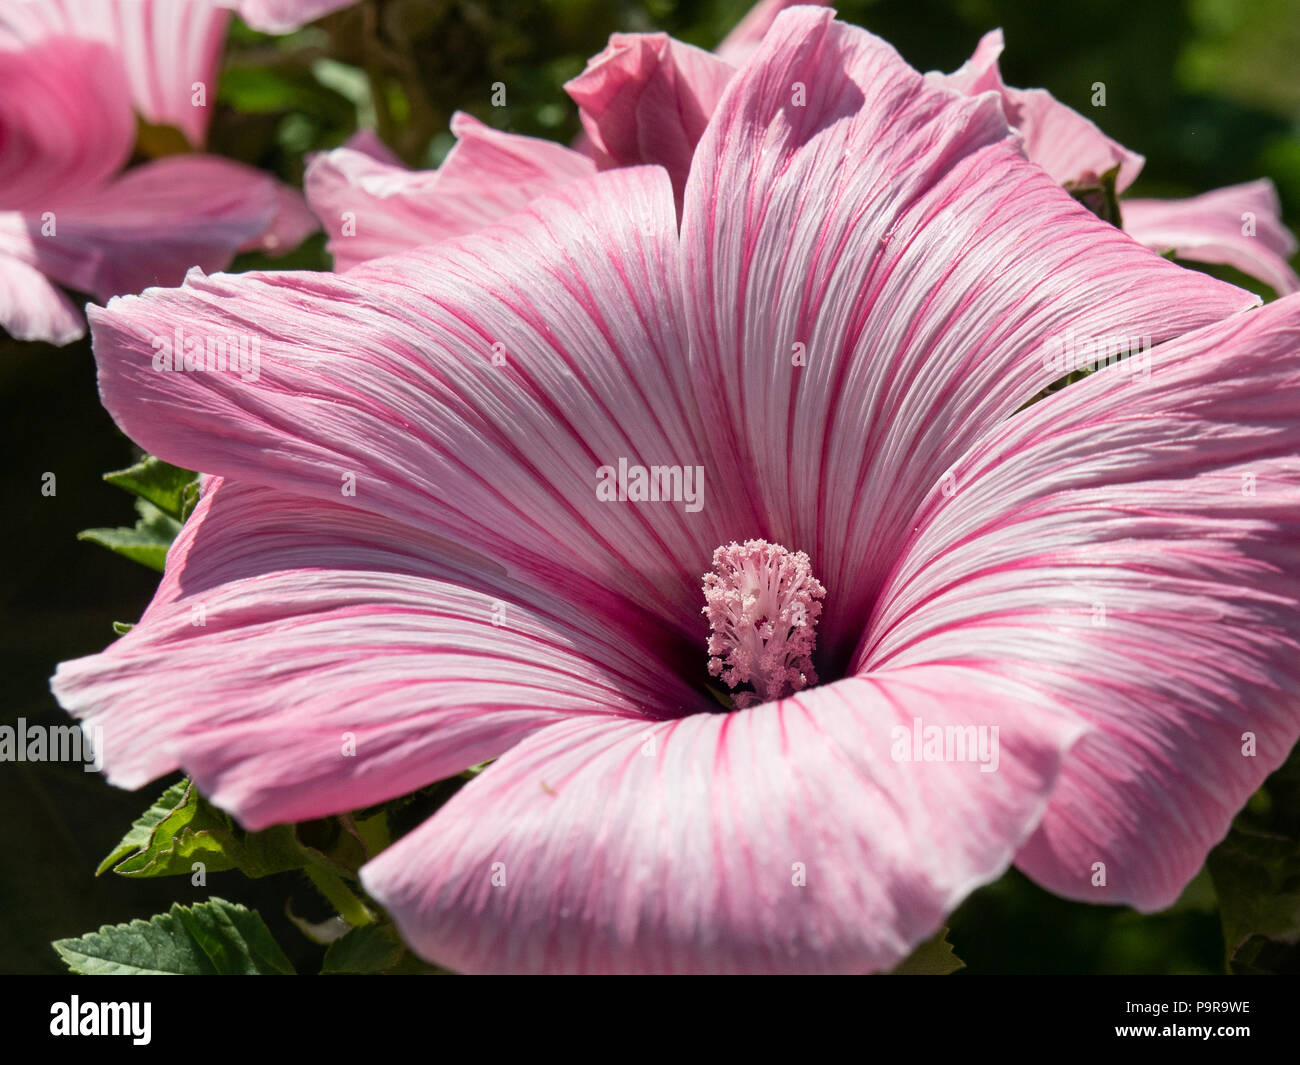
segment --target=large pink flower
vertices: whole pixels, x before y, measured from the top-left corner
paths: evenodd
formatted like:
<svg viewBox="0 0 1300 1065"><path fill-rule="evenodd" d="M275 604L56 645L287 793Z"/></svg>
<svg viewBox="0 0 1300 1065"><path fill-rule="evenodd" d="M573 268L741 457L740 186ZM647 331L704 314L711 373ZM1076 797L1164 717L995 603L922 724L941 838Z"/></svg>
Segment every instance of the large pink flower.
<svg viewBox="0 0 1300 1065"><path fill-rule="evenodd" d="M62 705L102 731L109 779L130 788L179 768L250 828L368 806L494 757L439 813L362 869L363 881L423 956L464 971L865 971L891 968L969 892L1017 864L1065 896L1156 909L1170 903L1300 731L1300 558L1299 298L1251 311L1253 296L1164 260L1089 213L1023 155L994 95L969 97L922 78L881 41L814 8L785 12L722 96L695 151L680 210L662 167L627 167L575 180L487 229L335 274L202 275L91 311L103 399L121 426L152 453L216 475L172 550L160 592L138 625L103 653L61 665L52 684ZM702 468L703 495L623 503L599 490L606 470L635 467ZM1154 347L1014 414L1060 373L1059 352L1115 337L1147 338ZM178 333L196 342L258 340L259 372L155 365L159 344ZM910 739L935 728L951 737L999 736L996 758L929 761ZM709 656L719 674L750 707L725 713L710 688Z"/></svg>
<svg viewBox="0 0 1300 1065"><path fill-rule="evenodd" d="M136 138L136 112L151 123L175 125L195 147L202 146L215 97L217 67L229 13L208 0L168 3L157 0L0 0L0 324L15 337L65 343L84 334L84 320L58 285L103 299L158 283L177 284L190 266L223 269L238 250L289 251L317 226L299 195L255 168L197 153L171 156L122 172Z"/></svg>

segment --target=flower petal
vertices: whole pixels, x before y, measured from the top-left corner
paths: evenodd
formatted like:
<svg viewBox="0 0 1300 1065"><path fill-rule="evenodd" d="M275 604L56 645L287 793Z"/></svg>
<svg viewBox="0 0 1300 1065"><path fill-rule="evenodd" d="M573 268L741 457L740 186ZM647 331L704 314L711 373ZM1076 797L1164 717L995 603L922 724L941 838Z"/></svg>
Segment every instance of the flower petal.
<svg viewBox="0 0 1300 1065"><path fill-rule="evenodd" d="M197 155L170 156L128 171L112 183L61 206L54 214L55 232L45 236L43 218L11 214L0 216L0 250L32 264L57 282L104 300L115 294L136 293L151 285L179 283L188 269L196 265L208 270L224 269L241 248L271 245L290 251L290 241L301 241L305 227L315 225L296 195L259 170L217 157Z"/></svg>
<svg viewBox="0 0 1300 1065"><path fill-rule="evenodd" d="M668 169L676 197L680 200L695 148L734 69L708 52L672 39L666 34L613 34L605 50L589 61L584 72L564 85L577 106L595 158L602 169L646 163L661 165Z"/></svg>
<svg viewBox="0 0 1300 1065"><path fill-rule="evenodd" d="M974 446L950 471L950 492L933 491L916 515L917 531L884 592L856 666L891 669L938 661L977 663L1020 677L1096 727L1072 756L1039 833L1017 860L1020 867L1050 890L1071 898L1159 909L1173 902L1254 790L1289 755L1300 728L1300 429L1294 400L1300 385L1300 296L1292 296L1107 367L1017 415Z"/></svg>
<svg viewBox="0 0 1300 1065"><path fill-rule="evenodd" d="M1264 179L1212 191L1184 200L1127 199L1123 203L1124 230L1145 245L1159 251L1173 251L1178 257L1194 261L1229 265L1271 286L1280 295L1300 290L1300 279L1287 261L1296 252L1297 240L1283 224L1276 190L1271 181Z"/></svg>
<svg viewBox="0 0 1300 1065"><path fill-rule="evenodd" d="M863 972L892 968L974 888L999 876L1040 816L1061 761L1081 726L1038 706L1032 693L975 670L931 667L840 681L782 701L731 714L705 714L658 725L590 719L556 724L523 741L458 793L431 819L362 869L362 882L396 919L405 941L425 958L464 972L606 973ZM1000 723L997 771L984 772L976 762L896 761L898 732L910 738L917 717L941 730Z"/></svg>
<svg viewBox="0 0 1300 1065"><path fill-rule="evenodd" d="M263 32L281 34L291 32L310 22L357 3L357 0L217 0L223 5L234 9L249 26Z"/></svg>
<svg viewBox="0 0 1300 1065"><path fill-rule="evenodd" d="M14 339L42 341L62 346L85 335L85 321L69 299L32 266L0 253L0 324Z"/></svg>
<svg viewBox="0 0 1300 1065"><path fill-rule="evenodd" d="M1092 122L1057 100L1044 89L1021 90L1007 87L1002 81L998 61L1004 45L1001 29L988 32L981 40L972 58L957 71L949 75L931 74L929 79L968 94L992 91L999 95L1009 123L1021 132L1027 157L1042 167L1060 184L1088 184L1118 166L1116 190L1121 192L1134 182L1145 163L1144 158L1108 137Z"/></svg>
<svg viewBox="0 0 1300 1065"><path fill-rule="evenodd" d="M754 52L778 15L787 8L810 2L808 0L759 0L727 35L715 50L715 54L724 61L735 67L743 65ZM812 0L814 4L823 0Z"/></svg>
<svg viewBox="0 0 1300 1065"><path fill-rule="evenodd" d="M684 207L682 237L694 370L710 446L721 468L742 471L713 492L729 513L748 517L743 534L807 552L827 593L818 641L826 674L842 673L889 567L908 536L919 500L970 443L1054 380L1039 351L1044 337L1071 327L1084 336L1115 332L1163 340L1249 307L1258 299L1161 259L1089 213L1018 152L994 97L953 94L912 71L887 44L819 9L799 8L781 14L754 57L730 85L695 156Z"/></svg>
<svg viewBox="0 0 1300 1065"><path fill-rule="evenodd" d="M111 782L133 788L179 767L190 773L204 794L252 828L359 808L415 790L501 753L530 731L573 715L617 716L647 722L703 701L657 662L650 632L633 617L619 619L529 587L423 532L335 503L308 500L253 486L216 481L172 548L162 590L138 625L103 653L61 664L51 685L61 704L87 727L102 729L104 766Z"/></svg>
<svg viewBox="0 0 1300 1065"><path fill-rule="evenodd" d="M604 502L597 491L601 467L703 467L680 305L674 210L666 176L655 167L617 170L577 182L488 231L364 264L343 275L276 273L190 278L181 290L153 290L92 313L103 401L120 425L149 451L185 467L270 485L315 498L338 500L341 478L355 474L355 505L465 544L555 588L583 588L583 595L619 594L674 620L697 646L702 638L700 577L721 537L711 494L717 468L696 477L696 506L684 477L676 500ZM255 381L231 372L157 372L154 360L175 335L175 350L213 338L257 338L261 365Z"/></svg>
<svg viewBox="0 0 1300 1065"><path fill-rule="evenodd" d="M148 122L176 126L193 146L203 145L211 108L215 103L217 75L229 14L210 0L44 0L33 2L8 0L0 5L0 37L9 36L31 42L50 37L74 37L103 44L111 50L129 84L135 108ZM96 97L88 95L81 99L82 108L98 106Z"/></svg>
<svg viewBox="0 0 1300 1065"><path fill-rule="evenodd" d="M340 272L361 262L480 229L520 209L540 195L595 173L591 161L566 147L540 139L500 132L464 113L454 115L451 126L458 139L438 171L414 171L376 155L372 145L365 142L358 148L341 148L314 156L303 179L308 201L330 235L329 248Z"/></svg>
<svg viewBox="0 0 1300 1065"><path fill-rule="evenodd" d="M127 160L136 135L125 76L118 57L102 44L66 37L53 37L11 50L0 50L0 210L46 210L57 206L59 201L100 185Z"/></svg>

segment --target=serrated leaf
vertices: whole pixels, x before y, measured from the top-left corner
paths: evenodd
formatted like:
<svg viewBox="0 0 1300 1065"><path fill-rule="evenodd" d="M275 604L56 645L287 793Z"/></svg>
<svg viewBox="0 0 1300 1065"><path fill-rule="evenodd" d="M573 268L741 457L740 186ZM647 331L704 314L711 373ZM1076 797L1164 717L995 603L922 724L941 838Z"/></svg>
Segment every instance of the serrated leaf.
<svg viewBox="0 0 1300 1065"><path fill-rule="evenodd" d="M174 904L168 913L156 915L148 921L136 920L126 924L106 926L84 936L56 941L53 946L72 972L88 975L227 975L294 974L294 968L257 912L219 898L189 907Z"/></svg>
<svg viewBox="0 0 1300 1065"><path fill-rule="evenodd" d="M204 800L187 780L171 789L136 825L110 857L115 860L114 873L129 877L147 877L191 874L194 861L202 861L207 871L214 872L237 868L247 876L255 878L304 867L314 858L298 845L291 826L276 826L259 833L245 833L228 816ZM155 819L152 815L165 800L175 800L171 808ZM136 845L122 857L122 848L129 840ZM139 829L147 825L149 834L142 839ZM184 789L178 799L174 794L175 787Z"/></svg>
<svg viewBox="0 0 1300 1065"><path fill-rule="evenodd" d="M194 472L173 466L153 456L148 456L130 467L105 474L104 480L147 501L172 518L182 521L186 515L185 505L188 495L197 495L197 476Z"/></svg>
<svg viewBox="0 0 1300 1065"><path fill-rule="evenodd" d="M892 971L896 975L948 975L965 967L965 963L960 960L947 940L949 929L945 926L934 937L917 947L909 957Z"/></svg>
<svg viewBox="0 0 1300 1065"><path fill-rule="evenodd" d="M115 848L101 863L95 872L97 877L126 857L146 848L157 825L161 822L183 802L189 788L189 781L183 780L168 788L141 817L134 822L131 828Z"/></svg>
<svg viewBox="0 0 1300 1065"><path fill-rule="evenodd" d="M92 542L160 572L164 570L166 554L181 527L179 521L164 513L144 498L136 498L135 505L141 516L133 528L97 528L85 530L78 534L78 539Z"/></svg>
<svg viewBox="0 0 1300 1065"><path fill-rule="evenodd" d="M332 943L326 952L321 970L322 974L338 974L379 973L393 969L402 961L405 948L393 926L386 924L373 924L352 930Z"/></svg>

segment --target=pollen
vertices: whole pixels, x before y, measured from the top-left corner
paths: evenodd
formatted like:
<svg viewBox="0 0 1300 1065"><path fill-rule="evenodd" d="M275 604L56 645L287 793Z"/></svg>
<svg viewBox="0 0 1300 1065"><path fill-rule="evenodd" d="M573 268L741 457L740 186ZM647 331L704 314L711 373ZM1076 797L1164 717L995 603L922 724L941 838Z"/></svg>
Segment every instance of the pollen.
<svg viewBox="0 0 1300 1065"><path fill-rule="evenodd" d="M713 571L703 576L704 609L711 627L708 644L710 676L719 677L732 691L732 702L740 710L795 693L818 682L811 660L825 589L812 573L809 555L761 540L750 540L718 547L713 554ZM744 684L753 690L735 691Z"/></svg>

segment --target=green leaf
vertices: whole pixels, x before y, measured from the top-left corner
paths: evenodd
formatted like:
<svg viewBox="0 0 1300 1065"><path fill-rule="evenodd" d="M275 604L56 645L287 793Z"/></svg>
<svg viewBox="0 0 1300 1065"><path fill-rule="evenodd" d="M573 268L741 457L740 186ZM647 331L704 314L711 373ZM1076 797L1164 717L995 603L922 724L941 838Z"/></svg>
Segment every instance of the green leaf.
<svg viewBox="0 0 1300 1065"><path fill-rule="evenodd" d="M142 816L133 823L132 828L108 856L102 861L95 874L99 876L122 859L147 847L157 825L184 802L189 789L189 781L183 780L168 788Z"/></svg>
<svg viewBox="0 0 1300 1065"><path fill-rule="evenodd" d="M401 962L405 949L394 927L390 924L373 924L353 930L331 944L326 953L321 970L322 974L377 973L393 969Z"/></svg>
<svg viewBox="0 0 1300 1065"><path fill-rule="evenodd" d="M372 128L378 123L369 79L364 70L329 58L319 58L311 66L312 74L317 81L350 101L356 109L356 124L362 128Z"/></svg>
<svg viewBox="0 0 1300 1065"><path fill-rule="evenodd" d="M1287 761L1272 774L1239 815L1226 838L1210 854L1206 864L1219 899L1225 946L1225 968L1233 973L1292 973L1300 971L1300 746L1295 747Z"/></svg>
<svg viewBox="0 0 1300 1065"><path fill-rule="evenodd" d="M135 623L124 622L120 621L113 621L112 626L113 630L116 635L120 636L124 635L133 629Z"/></svg>
<svg viewBox="0 0 1300 1065"><path fill-rule="evenodd" d="M95 528L82 531L77 538L95 543L159 572L163 571L167 551L180 529L180 522L143 498L136 498L135 505L141 516L133 528Z"/></svg>
<svg viewBox="0 0 1300 1065"><path fill-rule="evenodd" d="M72 972L89 975L214 975L294 974L293 967L257 913L218 897L189 908L175 903L168 913L119 925L103 926L97 931L77 938L55 941L53 946Z"/></svg>
<svg viewBox="0 0 1300 1065"><path fill-rule="evenodd" d="M909 957L893 970L894 975L948 975L965 967L965 963L957 957L951 945L947 942L948 928L944 927L931 939L917 947Z"/></svg>
<svg viewBox="0 0 1300 1065"><path fill-rule="evenodd" d="M1228 967L1233 972L1279 971L1265 964L1293 972L1300 960L1300 843L1293 837L1234 827L1225 840L1211 852L1208 864L1219 899Z"/></svg>
<svg viewBox="0 0 1300 1065"><path fill-rule="evenodd" d="M304 867L315 859L297 843L292 826L275 826L260 833L248 833L239 828L228 816L202 798L187 780L170 788L136 824L100 868L100 872L111 865L115 873L128 877L147 877L191 874L195 861L201 861L209 873L237 868L252 879Z"/></svg>
<svg viewBox="0 0 1300 1065"><path fill-rule="evenodd" d="M147 501L172 518L183 521L188 514L186 503L191 496L197 500L197 475L190 471L173 466L153 456L147 456L131 467L105 474L104 480Z"/></svg>

